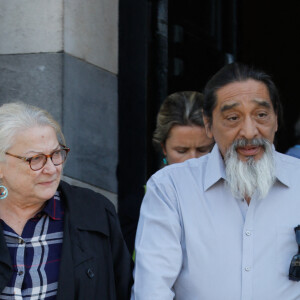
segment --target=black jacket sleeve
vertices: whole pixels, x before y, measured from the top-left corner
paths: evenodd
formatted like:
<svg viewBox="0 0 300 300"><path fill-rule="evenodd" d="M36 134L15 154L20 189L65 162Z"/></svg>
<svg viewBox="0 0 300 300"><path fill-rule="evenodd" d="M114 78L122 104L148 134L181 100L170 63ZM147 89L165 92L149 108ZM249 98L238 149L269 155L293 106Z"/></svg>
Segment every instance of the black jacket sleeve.
<svg viewBox="0 0 300 300"><path fill-rule="evenodd" d="M110 227L111 225L110 232L110 240L112 249L112 253L114 268L115 281L117 297L118 300L126 300L130 298L131 287L133 283L132 274L133 262L130 256L125 242L122 235L117 215L114 213L110 213L109 220L110 218Z"/></svg>

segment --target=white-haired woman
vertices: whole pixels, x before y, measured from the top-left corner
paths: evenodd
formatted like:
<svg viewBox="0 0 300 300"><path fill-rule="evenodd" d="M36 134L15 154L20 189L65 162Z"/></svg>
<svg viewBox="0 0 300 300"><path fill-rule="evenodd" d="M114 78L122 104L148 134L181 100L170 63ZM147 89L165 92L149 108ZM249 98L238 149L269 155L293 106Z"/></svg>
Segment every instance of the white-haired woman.
<svg viewBox="0 0 300 300"><path fill-rule="evenodd" d="M0 299L125 299L129 298L131 279L131 260L121 235L117 218L113 205L101 195L86 189L71 186L61 181L61 172L69 150L59 125L46 111L23 103L11 103L0 106L0 256Z"/></svg>

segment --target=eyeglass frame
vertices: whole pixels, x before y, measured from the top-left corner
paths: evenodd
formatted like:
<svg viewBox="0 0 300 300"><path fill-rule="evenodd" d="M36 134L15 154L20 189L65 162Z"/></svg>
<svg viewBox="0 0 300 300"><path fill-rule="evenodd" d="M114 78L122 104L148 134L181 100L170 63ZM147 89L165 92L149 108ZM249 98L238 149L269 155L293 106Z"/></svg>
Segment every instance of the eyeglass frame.
<svg viewBox="0 0 300 300"><path fill-rule="evenodd" d="M66 160L68 154L70 150L70 148L69 148L64 145L60 144L60 146L63 148L52 151L50 154L43 154L43 153L35 155L29 158L16 155L12 154L8 152L5 152L5 154L22 160L26 162L28 162L29 165L31 170L35 171L39 171L40 170L46 165L48 158L50 158L53 164L56 166L63 164ZM33 159L38 156L39 156L42 155L46 157L45 163L44 164L41 168L37 169L36 170L32 169L31 164L32 159ZM52 159L55 152L60 151L60 150L64 150L66 151L66 155L65 159L62 163L58 164L55 164Z"/></svg>

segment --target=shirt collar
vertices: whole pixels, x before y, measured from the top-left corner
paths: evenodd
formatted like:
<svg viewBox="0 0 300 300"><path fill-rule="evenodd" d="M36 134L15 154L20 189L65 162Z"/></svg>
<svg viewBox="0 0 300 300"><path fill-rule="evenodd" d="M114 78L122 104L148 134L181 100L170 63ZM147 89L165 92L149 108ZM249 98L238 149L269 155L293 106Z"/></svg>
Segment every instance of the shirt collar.
<svg viewBox="0 0 300 300"><path fill-rule="evenodd" d="M62 203L60 200L60 197L58 192L56 192L54 196L46 202L46 204L42 210L43 213L45 213L54 220L62 220L63 218L64 211Z"/></svg>
<svg viewBox="0 0 300 300"><path fill-rule="evenodd" d="M288 170L286 167L286 161L289 157L283 154L279 153L275 151L274 147L273 146L273 150L275 161L275 174L278 181L279 181L286 186L289 187L291 186L290 178L290 174L288 174Z"/></svg>
<svg viewBox="0 0 300 300"><path fill-rule="evenodd" d="M208 157L208 159L207 166L205 174L204 189L206 190L208 189L222 178L224 179L226 178L225 171L224 162L218 147L216 143Z"/></svg>

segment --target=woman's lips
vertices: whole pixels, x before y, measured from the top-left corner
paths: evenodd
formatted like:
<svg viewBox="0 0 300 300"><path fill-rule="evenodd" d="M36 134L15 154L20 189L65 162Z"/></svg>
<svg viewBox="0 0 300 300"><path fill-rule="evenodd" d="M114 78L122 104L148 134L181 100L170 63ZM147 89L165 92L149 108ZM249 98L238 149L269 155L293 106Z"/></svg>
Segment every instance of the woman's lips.
<svg viewBox="0 0 300 300"><path fill-rule="evenodd" d="M242 147L238 147L237 150L238 153L244 156L254 156L258 154L261 150L261 146L255 146L247 145L249 146Z"/></svg>
<svg viewBox="0 0 300 300"><path fill-rule="evenodd" d="M52 180L48 181L41 182L38 184L45 185L49 185L54 184L52 183L56 180Z"/></svg>

